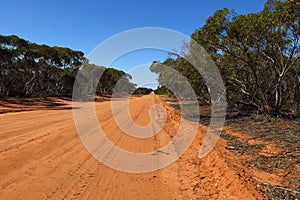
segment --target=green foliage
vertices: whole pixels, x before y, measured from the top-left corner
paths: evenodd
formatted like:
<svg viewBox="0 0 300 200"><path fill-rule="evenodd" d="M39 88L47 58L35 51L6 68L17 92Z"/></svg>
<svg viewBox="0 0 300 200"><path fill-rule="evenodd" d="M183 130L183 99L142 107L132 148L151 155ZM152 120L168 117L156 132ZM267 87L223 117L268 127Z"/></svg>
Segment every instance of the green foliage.
<svg viewBox="0 0 300 200"><path fill-rule="evenodd" d="M166 86L171 86L177 90L181 90L182 94L188 97L188 94L185 94L182 87L182 82L179 80L183 79L177 76L179 75L174 74L174 69L178 72L183 76L187 78L191 86L195 92L197 96L201 97L199 99L201 104L206 105L209 103L209 96L207 88L203 79L196 69L187 61L183 58L177 57L178 58L174 58L170 58L166 59L163 63L155 62L151 65L150 70L155 73L159 74L158 81L162 87L157 88L155 91L156 94L165 94L171 97L175 96L171 89Z"/></svg>
<svg viewBox="0 0 300 200"><path fill-rule="evenodd" d="M159 86L155 91L154 89L154 93L158 95L166 95L170 97L175 97L174 93L170 90L164 86Z"/></svg>
<svg viewBox="0 0 300 200"><path fill-rule="evenodd" d="M130 93L129 94L134 92L136 88L136 85L130 82L131 76L122 71L114 69L115 68L106 68L100 80L99 84L97 88L97 94L113 94L111 93L116 92L122 93L122 92L126 93ZM118 83L118 85L116 88L116 84Z"/></svg>
<svg viewBox="0 0 300 200"><path fill-rule="evenodd" d="M145 95L150 94L153 90L150 88L141 87L137 88L134 92L134 94Z"/></svg>
<svg viewBox="0 0 300 200"><path fill-rule="evenodd" d="M16 36L4 36L0 35L0 97L17 96L48 96L71 95L73 90L74 82L79 69L83 71L80 73L81 85L78 86L83 93L91 93L92 87L97 88L95 92L98 94L111 93L116 83L120 80L122 86L119 90L126 91L135 91L135 85L128 80L132 77L122 71L89 64L83 53L79 51L75 51L70 49L56 46L52 47L45 45L40 45L27 41ZM103 74L99 83L99 77Z"/></svg>
<svg viewBox="0 0 300 200"><path fill-rule="evenodd" d="M299 0L282 1L274 0L269 0L262 11L254 14L238 15L226 8L216 11L214 15L208 18L205 25L197 30L192 34L191 38L203 46L215 62L219 69L226 85L227 92L227 100L230 107L242 109L255 109L262 112L271 112L278 115L282 109L288 109L291 111L300 111L299 99L300 77L300 67L299 63L300 45L300 4ZM188 62L180 57L175 58L169 58L161 64L169 66L178 71L187 78L200 99L201 103L209 103L209 95L202 78ZM172 75L167 71L155 63L150 67L153 72L159 73L159 78L158 80L161 85L173 81ZM161 89L162 92L167 91Z"/></svg>
<svg viewBox="0 0 300 200"><path fill-rule="evenodd" d="M81 64L85 59L82 52L60 47L50 47L46 45L38 45L25 40L13 35L11 36L4 36L0 35L0 96L39 96L60 95L70 90L65 84L70 81L72 70L78 69Z"/></svg>

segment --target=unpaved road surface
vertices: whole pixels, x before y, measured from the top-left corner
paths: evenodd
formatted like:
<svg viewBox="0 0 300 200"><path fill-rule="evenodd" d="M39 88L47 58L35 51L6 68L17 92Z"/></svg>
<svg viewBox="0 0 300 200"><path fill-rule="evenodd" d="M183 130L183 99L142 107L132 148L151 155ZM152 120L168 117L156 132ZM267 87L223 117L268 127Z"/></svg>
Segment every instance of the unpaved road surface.
<svg viewBox="0 0 300 200"><path fill-rule="evenodd" d="M94 158L86 149L79 138L74 124L72 112L69 108L71 102L66 102L66 109L42 110L0 114L0 200L25 199L145 199L179 199L264 199L253 184L242 178L239 173L231 169L225 160L214 149L205 159L199 159L197 155L207 128L200 126L196 137L192 145L178 160L167 167L150 173L136 174L122 172L109 168ZM149 111L151 106L158 103L165 107L168 118L162 131L156 136L145 139L137 139L124 134L117 126L112 114L110 101L96 102L96 111L99 122L108 138L122 148L134 152L149 152L167 144L176 134L180 118L179 113L170 107L157 96L153 94L141 97L135 97L130 100L130 113L134 121L140 125L146 125L150 122Z"/></svg>

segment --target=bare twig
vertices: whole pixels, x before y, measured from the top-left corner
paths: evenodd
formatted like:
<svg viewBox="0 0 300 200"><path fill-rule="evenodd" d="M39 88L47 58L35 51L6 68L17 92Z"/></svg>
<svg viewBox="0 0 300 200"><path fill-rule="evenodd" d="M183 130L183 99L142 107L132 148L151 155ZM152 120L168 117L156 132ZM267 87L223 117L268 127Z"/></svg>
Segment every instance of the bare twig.
<svg viewBox="0 0 300 200"><path fill-rule="evenodd" d="M269 183L263 182L265 183L262 182L260 183L256 183L259 185L263 185L268 187L272 187L287 191L298 194L300 194L300 191L299 190L295 190L287 188L280 186L272 185Z"/></svg>

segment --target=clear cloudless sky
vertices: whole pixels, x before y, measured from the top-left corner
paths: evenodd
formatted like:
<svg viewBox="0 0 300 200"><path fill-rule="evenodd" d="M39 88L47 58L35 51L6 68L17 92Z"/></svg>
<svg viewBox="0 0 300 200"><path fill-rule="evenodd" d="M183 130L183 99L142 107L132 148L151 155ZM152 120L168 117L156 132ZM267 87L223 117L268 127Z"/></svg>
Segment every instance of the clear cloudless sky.
<svg viewBox="0 0 300 200"><path fill-rule="evenodd" d="M57 0L0 0L0 34L5 35L9 35L14 34L29 41L41 44L46 44L52 46L62 46L77 50L83 51L86 55L101 42L115 34L134 28L147 27L160 27L172 29L190 35L198 28L204 25L206 19L213 14L216 10L226 7L230 9L234 9L238 14L257 12L263 9L264 4L267 0L253 0L249 1L237 0L163 0ZM126 71L139 65L150 63L154 60L163 60L167 55L160 52L152 51L154 52L144 51L146 52L135 53L124 56L112 64L113 67Z"/></svg>

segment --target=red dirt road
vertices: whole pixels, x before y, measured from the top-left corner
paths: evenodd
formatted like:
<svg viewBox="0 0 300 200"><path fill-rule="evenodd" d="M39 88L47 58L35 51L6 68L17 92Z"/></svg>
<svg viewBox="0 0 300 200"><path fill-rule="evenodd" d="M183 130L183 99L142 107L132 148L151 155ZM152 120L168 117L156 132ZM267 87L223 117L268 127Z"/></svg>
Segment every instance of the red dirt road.
<svg viewBox="0 0 300 200"><path fill-rule="evenodd" d="M191 146L177 161L165 168L154 172L141 174L134 174L117 171L106 166L95 159L84 147L76 131L71 109L63 109L51 110L42 110L0 114L0 200L23 199L136 199L222 199L264 199L253 184L244 180L237 172L231 169L225 159L215 150L202 160L197 157L202 140L206 133L206 127L200 125L196 138ZM176 133L180 118L179 113L170 107L157 96L151 94L143 97L135 97L130 100L130 114L137 124L145 125L151 121L148 114L150 107L156 103L163 105L167 112L168 118L163 130L158 135L145 139L135 139L124 134L118 127L112 115L111 101L96 102L97 117L108 138L122 148L134 152L147 152L152 151L167 144ZM66 102L65 108L70 107L71 102Z"/></svg>

